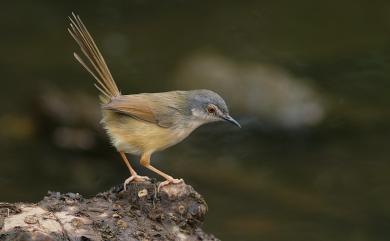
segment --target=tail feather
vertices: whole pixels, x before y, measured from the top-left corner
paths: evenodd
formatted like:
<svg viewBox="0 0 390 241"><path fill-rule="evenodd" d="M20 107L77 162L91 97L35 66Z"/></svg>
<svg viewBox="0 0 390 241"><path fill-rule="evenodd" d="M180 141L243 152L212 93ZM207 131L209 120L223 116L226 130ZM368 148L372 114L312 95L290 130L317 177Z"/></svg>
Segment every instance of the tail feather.
<svg viewBox="0 0 390 241"><path fill-rule="evenodd" d="M88 59L90 66L88 66L80 56L76 53L74 53L74 56L79 63L96 79L97 83L95 86L103 95L109 99L113 97L119 96L121 94L116 84L104 59L93 39L87 29L78 15L72 13L72 17L69 17L70 21L70 28L67 28L70 34L78 44L85 57Z"/></svg>

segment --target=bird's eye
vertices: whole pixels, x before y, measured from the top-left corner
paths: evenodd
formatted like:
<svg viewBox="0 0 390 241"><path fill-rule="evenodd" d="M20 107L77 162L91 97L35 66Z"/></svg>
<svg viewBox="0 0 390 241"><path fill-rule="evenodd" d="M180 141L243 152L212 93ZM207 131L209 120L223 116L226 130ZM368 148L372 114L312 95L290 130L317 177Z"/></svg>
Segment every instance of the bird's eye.
<svg viewBox="0 0 390 241"><path fill-rule="evenodd" d="M207 112L213 114L211 113L215 113L215 111L216 111L214 107L210 106L207 108Z"/></svg>

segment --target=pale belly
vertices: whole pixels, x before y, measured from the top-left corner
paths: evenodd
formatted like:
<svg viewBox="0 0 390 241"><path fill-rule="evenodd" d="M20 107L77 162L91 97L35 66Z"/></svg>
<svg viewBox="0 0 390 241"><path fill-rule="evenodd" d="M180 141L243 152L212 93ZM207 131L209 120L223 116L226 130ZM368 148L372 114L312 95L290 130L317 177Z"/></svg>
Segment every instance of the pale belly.
<svg viewBox="0 0 390 241"><path fill-rule="evenodd" d="M121 116L114 113L105 111L103 114L103 118L102 123L108 134L114 147L119 151L139 155L143 153L151 153L165 149L180 142L188 136L195 128L182 128L178 127L174 128L164 128L152 123L142 121L125 116Z"/></svg>

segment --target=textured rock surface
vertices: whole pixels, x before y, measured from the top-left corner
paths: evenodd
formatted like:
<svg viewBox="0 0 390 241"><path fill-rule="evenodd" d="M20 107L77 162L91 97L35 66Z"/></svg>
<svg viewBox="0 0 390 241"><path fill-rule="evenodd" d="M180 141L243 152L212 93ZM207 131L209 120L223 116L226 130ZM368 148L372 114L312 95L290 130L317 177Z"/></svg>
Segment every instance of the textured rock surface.
<svg viewBox="0 0 390 241"><path fill-rule="evenodd" d="M0 241L30 240L49 241L71 240L84 241L91 240L96 241L113 240L217 240L216 238L203 232L200 227L207 211L207 206L204 200L192 187L185 184L170 185L162 188L158 194L156 184L146 182L142 183L133 183L128 186L128 190L124 191L116 187L106 192L100 193L89 199L85 199L81 195L72 193L62 194L51 191L43 200L36 204L16 203L17 204L0 203Z"/></svg>

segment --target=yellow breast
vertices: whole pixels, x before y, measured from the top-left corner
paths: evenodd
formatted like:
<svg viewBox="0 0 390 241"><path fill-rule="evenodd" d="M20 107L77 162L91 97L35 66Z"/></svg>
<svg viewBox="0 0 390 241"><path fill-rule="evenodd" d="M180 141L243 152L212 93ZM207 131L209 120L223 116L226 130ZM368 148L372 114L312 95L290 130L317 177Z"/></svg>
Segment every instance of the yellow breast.
<svg viewBox="0 0 390 241"><path fill-rule="evenodd" d="M102 123L108 134L114 147L119 151L133 154L152 153L156 151L159 151L178 143L188 136L193 130L192 128L182 128L178 127L172 128L164 128L155 124L135 119L131 117L110 111L103 111L103 116Z"/></svg>

